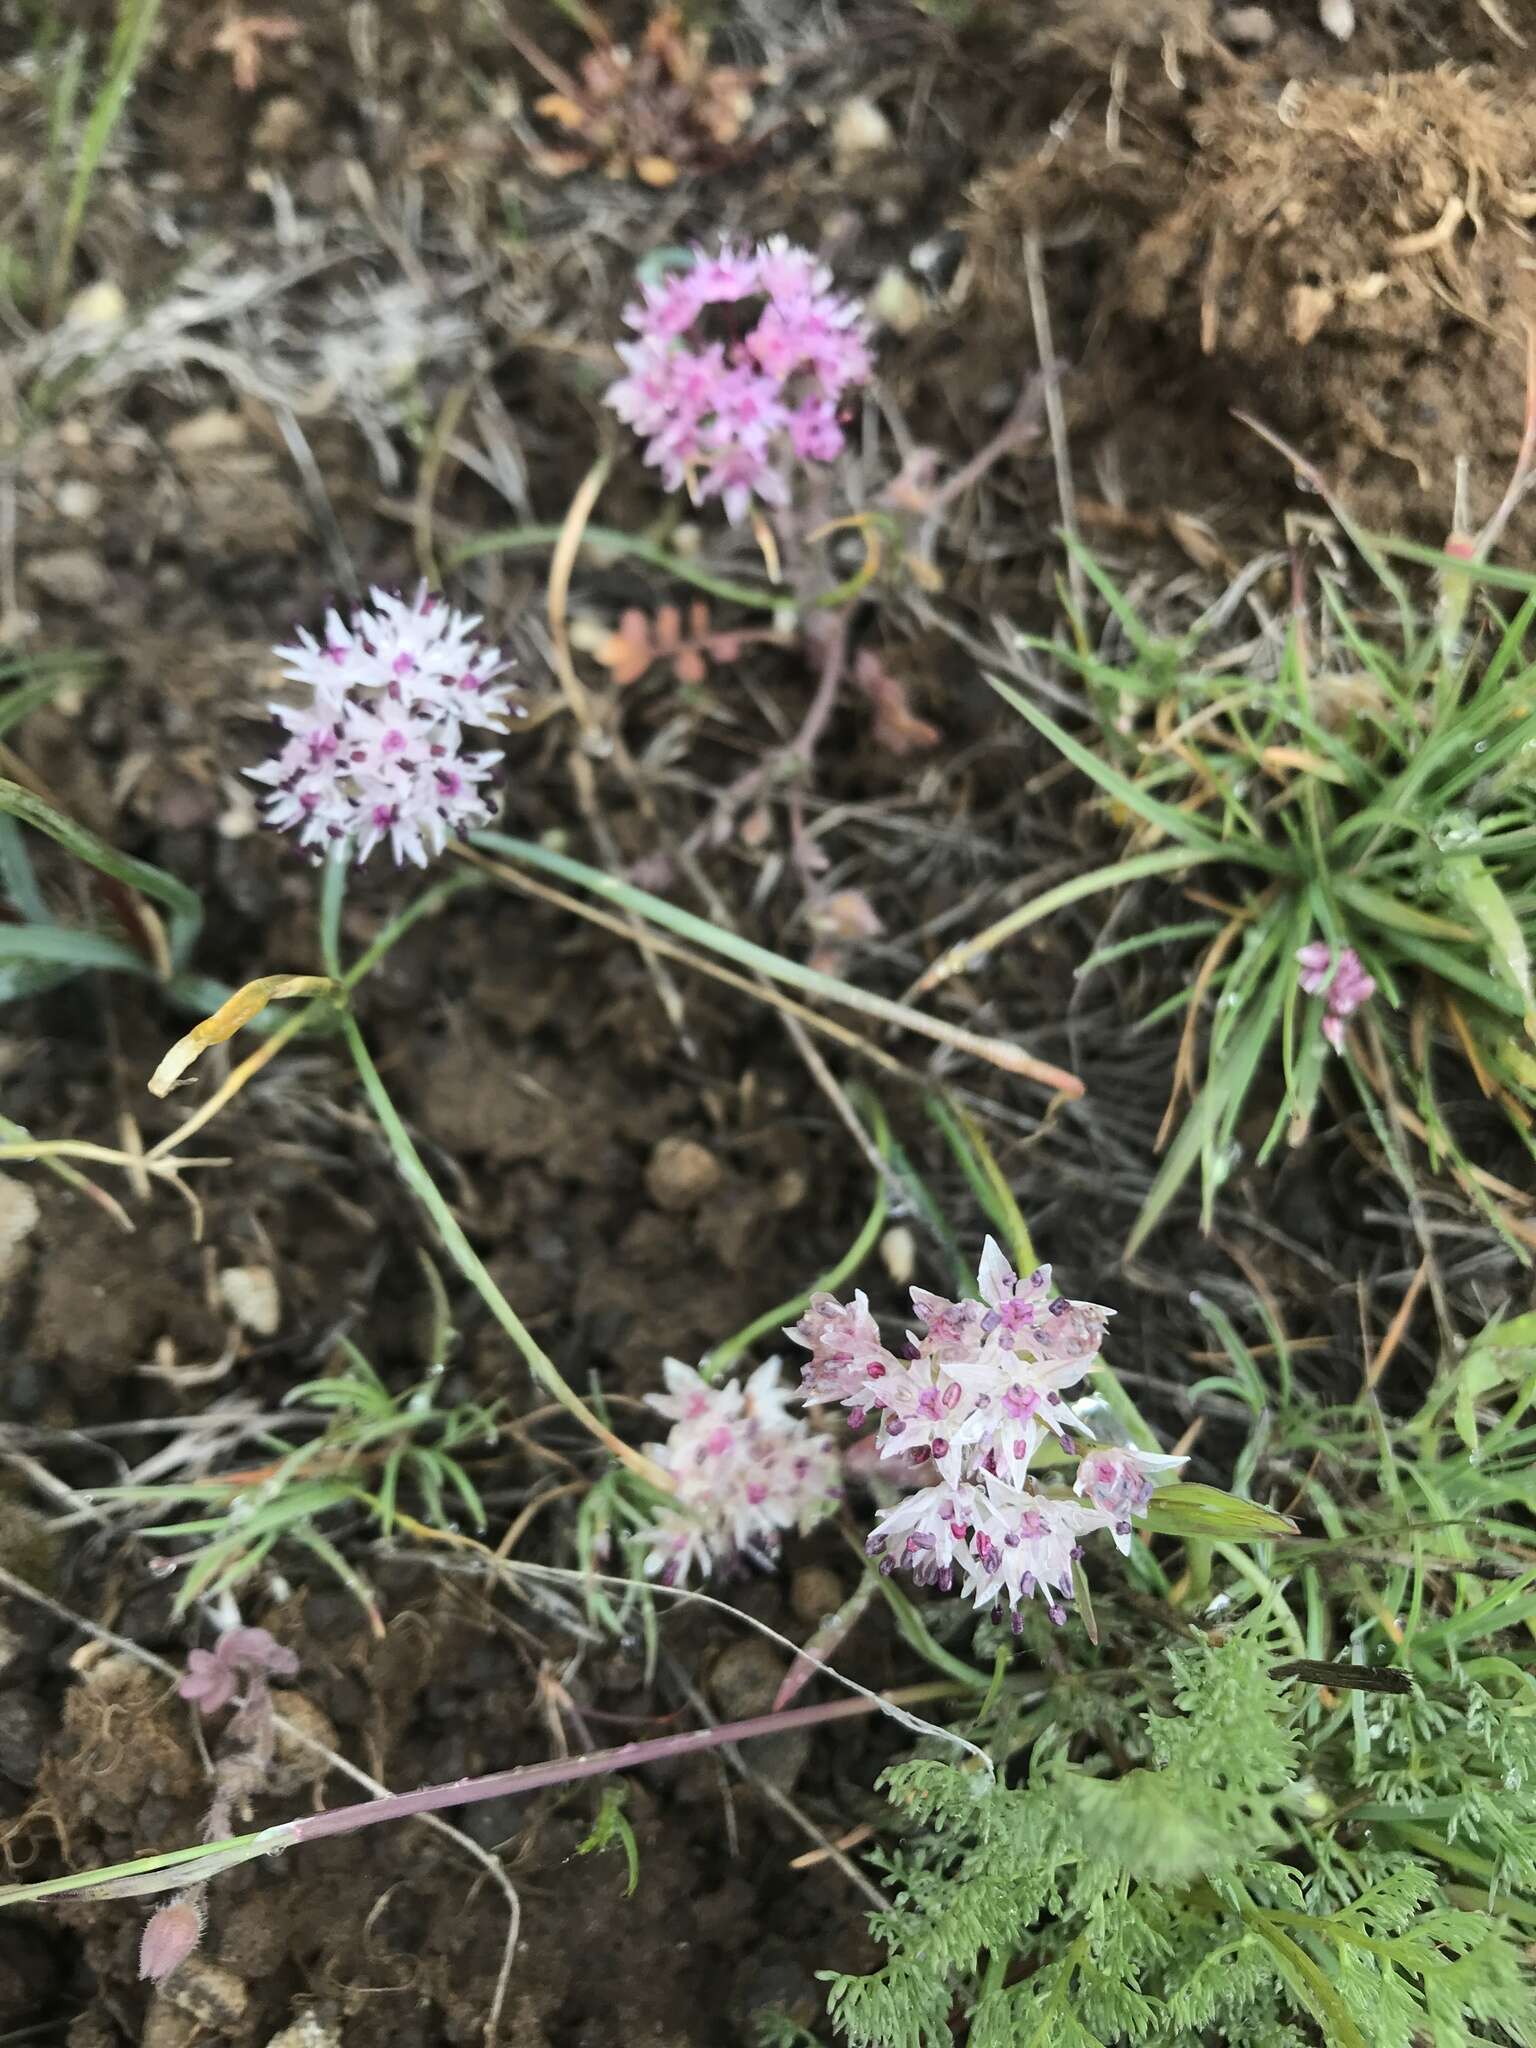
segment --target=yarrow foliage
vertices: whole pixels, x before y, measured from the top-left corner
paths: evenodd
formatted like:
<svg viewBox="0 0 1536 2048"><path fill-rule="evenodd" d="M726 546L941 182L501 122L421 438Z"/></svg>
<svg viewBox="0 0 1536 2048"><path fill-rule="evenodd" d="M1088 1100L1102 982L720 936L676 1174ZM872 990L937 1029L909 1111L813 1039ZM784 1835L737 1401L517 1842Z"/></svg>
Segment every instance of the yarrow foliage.
<svg viewBox="0 0 1536 2048"><path fill-rule="evenodd" d="M811 1528L841 1500L840 1465L836 1448L786 1409L787 1390L780 1386L780 1361L771 1359L742 1382L711 1385L696 1370L670 1358L663 1365L666 1392L648 1396L648 1404L674 1424L665 1442L646 1445L647 1454L674 1480L674 1505L661 1510L652 1526L644 1570L668 1585L680 1584L694 1569L704 1576L742 1559L767 1567L774 1562L783 1531Z"/></svg>
<svg viewBox="0 0 1536 2048"><path fill-rule="evenodd" d="M475 636L479 619L448 606L422 584L412 601L376 588L347 621L334 609L327 614L322 641L301 628L295 644L277 649L286 677L311 693L301 704L269 707L290 737L275 758L247 773L272 789L263 802L268 825L297 832L301 844L320 852L345 844L360 863L386 840L396 861L424 866L453 838L494 817L486 789L501 753L466 750L465 726L501 731L510 717L525 715L508 684L496 681L510 665Z"/></svg>
<svg viewBox="0 0 1536 2048"><path fill-rule="evenodd" d="M647 442L645 461L660 470L667 489L686 488L699 502L719 497L732 524L741 522L755 500L777 508L789 503L795 467L833 461L845 445L838 403L872 373L866 329L856 304L833 289L832 273L809 253L778 237L749 252L726 247L716 256L696 247L691 266L643 287L623 316L638 338L618 345L627 374L609 387L605 402ZM706 331L712 310L723 337Z"/></svg>
<svg viewBox="0 0 1536 2048"><path fill-rule="evenodd" d="M1296 957L1300 970L1299 983L1305 993L1324 997L1325 1012L1322 1024L1323 1035L1335 1052L1342 1052L1346 1021L1376 992L1376 984L1353 948L1345 947L1336 954L1326 941L1317 940L1298 950Z"/></svg>
<svg viewBox="0 0 1536 2048"><path fill-rule="evenodd" d="M960 1589L1022 1629L1021 1603L1043 1594L1053 1621L1063 1621L1084 1537L1105 1529L1127 1550L1134 1518L1145 1514L1157 1474L1185 1461L1121 1448L1087 1446L1087 1431L1062 1398L1095 1364L1111 1310L1051 1295L1049 1266L1021 1278L989 1237L977 1276L981 1300L956 1302L914 1287L911 1298L924 1334L909 1336L903 1357L884 1346L864 1295L847 1305L821 1294L789 1334L809 1350L800 1395L807 1403L837 1402L847 1408L854 1427L877 1412L879 1458L932 1480L880 1515L866 1546L885 1572L908 1568L919 1583ZM1042 1492L1030 1477L1031 1460L1047 1438L1070 1450L1083 1445L1073 1499Z"/></svg>

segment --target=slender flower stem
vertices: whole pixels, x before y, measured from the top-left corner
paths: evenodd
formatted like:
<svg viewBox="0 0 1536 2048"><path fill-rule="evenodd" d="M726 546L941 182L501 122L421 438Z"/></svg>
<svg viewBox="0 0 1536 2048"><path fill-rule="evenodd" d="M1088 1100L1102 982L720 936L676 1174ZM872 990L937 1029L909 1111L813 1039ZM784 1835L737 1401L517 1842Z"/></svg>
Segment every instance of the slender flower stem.
<svg viewBox="0 0 1536 2048"><path fill-rule="evenodd" d="M568 1384L552 1360L540 1347L493 1280L425 1166L382 1081L354 1018L344 1014L341 1029L366 1093L402 1175L436 1227L445 1249L523 1356L535 1380L616 1458L651 1486L666 1494L672 1490L666 1473L611 1431Z"/></svg>
<svg viewBox="0 0 1536 2048"><path fill-rule="evenodd" d="M173 1890L243 1862L319 1839L347 1835L365 1828L604 1775L753 1739L879 1711L884 1705L951 1696L954 1686L931 1682L899 1689L887 1695L840 1699L735 1722L636 1741L573 1758L568 1757L354 1803L251 1833L38 1883L0 1886L0 1907L70 1894L103 1898L148 1895Z"/></svg>
<svg viewBox="0 0 1536 2048"><path fill-rule="evenodd" d="M445 1249L521 1353L536 1381L616 1458L652 1487L670 1494L671 1482L659 1467L612 1432L570 1386L498 1288L424 1164L383 1083L354 1017L348 1011L342 1015L342 1032L367 1095L404 1180L433 1220ZM395 921L350 970L342 970L339 933L349 863L343 854L330 859L323 874L319 912L321 953L328 972L349 991L363 979L387 948L421 915L445 901L465 884L457 876L429 891Z"/></svg>

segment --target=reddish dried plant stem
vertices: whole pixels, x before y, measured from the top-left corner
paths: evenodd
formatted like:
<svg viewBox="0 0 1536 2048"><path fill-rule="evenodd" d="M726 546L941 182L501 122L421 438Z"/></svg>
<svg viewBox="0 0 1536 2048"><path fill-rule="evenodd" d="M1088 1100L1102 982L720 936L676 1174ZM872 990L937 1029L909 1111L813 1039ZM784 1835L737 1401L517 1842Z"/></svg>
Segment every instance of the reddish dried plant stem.
<svg viewBox="0 0 1536 2048"><path fill-rule="evenodd" d="M289 1846L347 1834L362 1828L617 1772L790 1730L868 1714L904 1698L929 1697L948 1688L923 1685L888 1700L872 1696L841 1699L721 1725L650 1738L579 1756L517 1767L497 1773L435 1785L373 1801L360 1802L289 1823L280 1830Z"/></svg>

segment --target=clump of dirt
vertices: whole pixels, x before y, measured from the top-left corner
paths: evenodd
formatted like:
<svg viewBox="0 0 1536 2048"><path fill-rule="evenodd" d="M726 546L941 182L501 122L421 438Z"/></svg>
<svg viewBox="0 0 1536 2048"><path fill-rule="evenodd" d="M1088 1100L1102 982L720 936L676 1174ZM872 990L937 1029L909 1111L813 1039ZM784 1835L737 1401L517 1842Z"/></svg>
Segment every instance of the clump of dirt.
<svg viewBox="0 0 1536 2048"><path fill-rule="evenodd" d="M1536 307L1529 224L1536 215L1536 137L1515 95L1492 79L1439 69L1373 82L1308 85L1265 105L1246 89L1229 89L1203 104L1192 123L1197 153L1180 203L1136 243L1126 267L1127 304L1137 318L1197 335L1200 352L1251 369L1256 403L1275 425L1308 435L1358 511L1373 524L1400 517L1406 465L1419 492L1448 513L1456 458L1467 457L1474 505L1496 504L1518 436L1525 333Z"/></svg>
<svg viewBox="0 0 1536 2048"><path fill-rule="evenodd" d="M515 2048L593 2048L619 2038L678 2048L744 2038L748 2017L772 2003L811 2021L818 2007L813 1965L866 1960L859 1905L830 1864L800 1875L785 1872L802 1839L758 1792L737 1789L722 1828L723 1780L707 1758L658 1767L626 1780L626 1814L636 1834L641 1882L625 1899L622 1857L578 1857L597 1802L589 1787L492 1802L452 1817L473 1842L500 1850L521 1905L521 1936L499 2039ZM218 2040L255 2048L296 2015L309 2014L322 2042L481 2041L509 1928L506 1897L444 1836L406 1825L357 1842L315 1843L279 1861L240 1866L213 1884L202 1946L157 1992L137 1980L137 1946L146 1913L124 1904L67 1904L56 1917L79 1934L86 1964L131 2038L165 2048ZM301 1675L274 1704L316 1740L361 1752L374 1774L402 1787L491 1771L544 1757L560 1705L594 1743L649 1725L640 1662L618 1644L589 1645L536 1710L528 1631L484 1600L404 1564L385 1569L393 1618L384 1640L373 1639L345 1595L300 1594L263 1617L301 1656ZM63 1694L63 1723L20 1831L33 1850L55 1838L80 1865L122 1858L194 1840L211 1792L188 1708L165 1679L123 1655L87 1656ZM249 1817L258 1826L354 1795L334 1781L323 1797L314 1758L279 1735L277 1762ZM726 1654L757 1712L783 1676L784 1661L752 1638ZM819 1750L814 1776L862 1772L870 1731L836 1730ZM785 1791L808 1766L805 1745L792 1758L758 1755L753 1766ZM801 1637L808 1631L765 1586L752 1604ZM721 1712L739 1708L722 1672L709 1680ZM101 2031L71 2039L114 2043L124 2038L99 2014ZM203 1725L216 1752L217 1719Z"/></svg>
<svg viewBox="0 0 1536 2048"><path fill-rule="evenodd" d="M1207 63L1189 78L1141 53L1113 88L1087 83L1050 138L1021 160L992 168L975 186L969 239L977 292L992 322L1030 320L1021 242L1040 236L1074 428L1099 448L1096 466L1121 510L1176 507L1205 515L1245 542L1273 533L1286 482L1274 458L1231 414L1249 411L1314 458L1364 523L1444 534L1451 521L1458 460L1465 460L1471 518L1486 517L1503 493L1519 442L1526 330L1536 309L1530 222L1536 217L1536 143L1515 92L1491 69L1436 68L1363 78L1294 70L1289 41L1257 81L1254 67ZM1085 524L1109 511L1090 497Z"/></svg>

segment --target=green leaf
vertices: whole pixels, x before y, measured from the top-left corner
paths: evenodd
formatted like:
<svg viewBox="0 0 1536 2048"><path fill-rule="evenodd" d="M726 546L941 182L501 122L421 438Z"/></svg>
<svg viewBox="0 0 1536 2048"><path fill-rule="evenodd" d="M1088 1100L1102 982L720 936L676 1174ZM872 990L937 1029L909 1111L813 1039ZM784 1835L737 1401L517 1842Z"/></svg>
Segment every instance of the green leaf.
<svg viewBox="0 0 1536 2048"><path fill-rule="evenodd" d="M48 924L0 925L0 962L25 961L62 965L81 970L100 968L145 975L151 971L142 955L122 941L103 934Z"/></svg>
<svg viewBox="0 0 1536 2048"><path fill-rule="evenodd" d="M1443 875L1481 925L1488 938L1491 963L1519 995L1524 1007L1527 1034L1536 1038L1536 999L1533 994L1529 952L1521 926L1500 886L1477 855L1461 854L1444 860Z"/></svg>
<svg viewBox="0 0 1536 2048"><path fill-rule="evenodd" d="M628 1788L622 1781L603 1787L599 1810L591 1831L577 1846L577 1855L600 1853L617 1843L622 1848L626 1861L628 1875L624 1896L633 1897L638 1885L640 1868L638 1845L633 1829L624 1811Z"/></svg>
<svg viewBox="0 0 1536 2048"><path fill-rule="evenodd" d="M150 863L122 854L18 784L0 778L0 811L44 833L90 866L159 903L169 914L168 946L173 969L183 966L200 929L203 913L200 898L182 882Z"/></svg>
<svg viewBox="0 0 1536 2048"><path fill-rule="evenodd" d="M1230 1864L1245 1845L1191 1801L1184 1776L1137 1768L1112 1782L1065 1770L1058 1781L1087 1838L1098 1843L1108 1862L1139 1879L1176 1888Z"/></svg>
<svg viewBox="0 0 1536 2048"><path fill-rule="evenodd" d="M611 529L589 526L582 531L581 548L601 556L636 558L729 603L774 612L793 608L793 600L785 589L741 584L716 575L686 559L674 556L655 543ZM490 532L460 546L448 556L453 567L488 554L539 551L556 546L565 531L562 525L529 526Z"/></svg>
<svg viewBox="0 0 1536 2048"><path fill-rule="evenodd" d="M1334 1985L1318 1963L1296 1941L1265 1914L1251 1906L1244 1909L1243 1918L1270 1947L1282 1976L1319 2024L1330 2048L1369 2048Z"/></svg>
<svg viewBox="0 0 1536 2048"><path fill-rule="evenodd" d="M1178 1482L1158 1488L1148 1508L1147 1520L1153 1533L1186 1538L1237 1541L1270 1540L1298 1534L1296 1523L1278 1511L1198 1483Z"/></svg>

